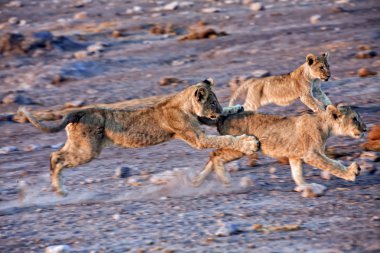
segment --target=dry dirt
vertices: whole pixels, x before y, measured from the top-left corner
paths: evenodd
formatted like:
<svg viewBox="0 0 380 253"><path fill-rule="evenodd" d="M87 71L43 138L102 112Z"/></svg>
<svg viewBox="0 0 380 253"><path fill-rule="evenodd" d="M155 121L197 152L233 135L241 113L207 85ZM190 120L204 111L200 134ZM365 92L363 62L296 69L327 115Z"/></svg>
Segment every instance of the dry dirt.
<svg viewBox="0 0 380 253"><path fill-rule="evenodd" d="M143 149L107 148L96 161L64 172L65 184L70 194L64 198L56 196L49 189L49 154L65 141L65 133L49 134L41 133L29 124L20 124L4 119L0 123L0 148L14 146L17 150L0 155L0 252L42 252L48 245L67 244L75 252L328 252L380 252L380 173L364 170L354 183L335 178L325 181L319 177L319 170L305 167L307 181L326 185L328 189L325 195L318 198L304 198L295 192L288 165L280 165L274 160L262 157L257 167L247 167L244 158L233 166L240 168L231 174L234 182L230 188L224 188L212 177L200 188L191 187L186 176L191 176L203 167L211 150L194 150L182 141L174 141ZM169 94L211 76L218 82L215 89L223 105L227 104L230 93L229 81L235 76L247 76L260 69L268 70L273 75L288 72L302 64L307 53L330 52L330 62L333 79L321 86L335 103L344 102L356 107L369 127L380 122L379 56L380 34L380 2L375 0L361 1L346 0L328 1L297 0L263 1L264 10L255 12L239 1L181 1L176 10L162 10L169 1L84 0L80 1L8 1L0 0L0 34L19 32L27 38L33 38L33 32L50 31L53 37L46 33L41 35L45 40L4 47L0 56L0 114L14 113L21 103L35 110L59 109L69 102L76 104L111 103L128 99ZM347 138L331 138L327 145L344 156L337 158L347 164L360 158L363 152L359 145L364 141ZM215 32L206 39L183 40L189 26L193 26L200 21ZM168 185L154 186L146 177L177 168L179 175ZM266 106L259 111L280 114L294 114L306 108L298 102L288 107ZM113 178L114 170L120 166L130 167L135 182ZM238 228L233 235L218 238L215 234L223 222ZM250 174L256 185L245 190L239 186L239 179ZM359 78L357 70L366 67L373 75ZM178 82L160 85L160 80L166 77L179 78ZM265 227L290 225L291 229L257 229L261 224ZM366 161L367 167L375 168L379 162ZM320 15L316 22L311 23L310 16ZM358 54L372 49L375 53ZM97 45L86 50L87 46Z"/></svg>

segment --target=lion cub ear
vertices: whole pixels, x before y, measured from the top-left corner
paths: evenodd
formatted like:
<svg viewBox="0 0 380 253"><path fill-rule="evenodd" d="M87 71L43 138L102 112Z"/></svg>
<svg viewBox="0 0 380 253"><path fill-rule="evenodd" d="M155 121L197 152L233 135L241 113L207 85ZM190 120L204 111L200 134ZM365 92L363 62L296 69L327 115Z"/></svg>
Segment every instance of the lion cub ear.
<svg viewBox="0 0 380 253"><path fill-rule="evenodd" d="M340 115L341 114L339 110L339 108L338 108L333 105L328 105L326 108L326 112L330 115L335 119L337 119Z"/></svg>
<svg viewBox="0 0 380 253"><path fill-rule="evenodd" d="M325 59L328 60L329 56L329 53L327 52L324 53L323 52L321 56Z"/></svg>
<svg viewBox="0 0 380 253"><path fill-rule="evenodd" d="M215 85L215 81L211 78L210 77L206 79L202 82L206 84L207 84L211 86L214 86Z"/></svg>
<svg viewBox="0 0 380 253"><path fill-rule="evenodd" d="M195 94L194 94L197 100L197 101L202 102L202 103L206 101L209 94L209 91L204 87L200 87L196 89Z"/></svg>
<svg viewBox="0 0 380 253"><path fill-rule="evenodd" d="M310 67L316 60L316 56L315 55L310 53L310 55L309 53L306 57L306 61Z"/></svg>

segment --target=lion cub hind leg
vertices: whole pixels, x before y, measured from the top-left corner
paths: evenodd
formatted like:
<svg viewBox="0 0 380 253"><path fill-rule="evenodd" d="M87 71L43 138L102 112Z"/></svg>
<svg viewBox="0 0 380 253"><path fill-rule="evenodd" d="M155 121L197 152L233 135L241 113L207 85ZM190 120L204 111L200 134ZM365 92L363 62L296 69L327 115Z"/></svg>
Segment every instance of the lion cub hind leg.
<svg viewBox="0 0 380 253"><path fill-rule="evenodd" d="M99 155L101 151L102 143L102 134L99 134L99 131L95 131L89 127L83 125L77 124L74 126L71 124L66 127L68 138L63 148L60 150L52 153L50 161L51 163L51 180L52 186L54 190L57 194L65 196L67 194L64 190L62 184L61 176L62 172L65 168L75 167L79 165L84 164L89 162Z"/></svg>
<svg viewBox="0 0 380 253"><path fill-rule="evenodd" d="M356 177L357 176L358 176L360 172L360 168L356 163L352 163L349 167L345 167L344 165L337 161L333 160L329 158L323 154L318 153L314 153L304 158L305 162L313 166L329 172L335 176L336 176L343 179L351 181L355 181Z"/></svg>
<svg viewBox="0 0 380 253"><path fill-rule="evenodd" d="M209 161L205 167L198 175L193 181L193 184L197 186L201 185L209 174L214 170L219 180L227 187L230 183L230 178L228 174L224 168L224 164L234 160L236 160L244 156L244 153L230 149L219 149L211 152Z"/></svg>

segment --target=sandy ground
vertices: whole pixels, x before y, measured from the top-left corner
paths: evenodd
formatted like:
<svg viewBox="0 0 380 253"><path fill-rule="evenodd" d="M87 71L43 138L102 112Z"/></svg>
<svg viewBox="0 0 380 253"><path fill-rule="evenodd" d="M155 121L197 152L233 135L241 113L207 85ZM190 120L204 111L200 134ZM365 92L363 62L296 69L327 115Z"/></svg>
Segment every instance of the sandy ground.
<svg viewBox="0 0 380 253"><path fill-rule="evenodd" d="M305 166L306 180L328 186L326 194L318 198L302 198L300 194L293 191L294 185L287 165L280 165L273 159L262 157L257 167L247 167L244 158L231 166L239 171L231 173L233 185L226 189L214 178L209 178L201 188L193 188L188 180L205 165L210 150L194 150L182 141L174 141L143 149L122 149L114 147L105 149L99 158L88 164L64 172L65 184L70 194L64 198L56 196L49 189L49 154L65 141L65 133L51 134L41 133L29 124L20 124L10 121L0 121L0 148L13 146L18 149L0 156L0 252L42 252L48 245L67 244L76 252L343 252L380 252L380 174L363 171L355 183L336 178L326 181L319 177L321 171ZM228 83L234 76L247 76L260 69L268 70L273 75L289 72L304 62L307 53L330 52L332 79L321 86L335 103L344 102L354 106L360 113L369 128L380 121L379 55L359 60L356 54L370 50L380 53L380 3L376 1L308 1L304 0L284 1L262 1L266 10L254 11L239 1L184 1L174 10L163 10L168 1L24 1L0 1L0 35L10 32L19 32L27 38L34 38L32 32L50 31L54 37L48 44L25 50L7 50L0 57L0 113L14 113L22 103L35 110L59 109L66 103L75 101L86 104L116 102L128 99L173 93L208 77L213 77L217 83L215 89L222 104L226 105L231 92ZM338 158L346 165L364 155L359 145L364 141L342 138L330 138L328 145L344 155ZM178 41L186 34L188 26L201 21L217 32L226 32L227 36L207 39ZM286 115L294 114L305 108L299 101L288 107L266 106L259 111ZM132 177L142 181L140 187L129 184L127 179L113 178L114 170L121 165L131 168ZM155 186L146 179L164 171L177 171L174 179L167 185ZM215 235L222 223L237 227L235 234L223 237ZM184 82L174 85L160 86L159 81L165 77L176 77ZM239 184L240 178L250 175L256 184L250 188L242 188ZM359 78L357 71L361 68L368 68L374 75ZM294 231L283 229L273 232L272 226L296 225ZM150 31L155 26L168 27L165 34L155 34ZM20 180L26 184L25 198L20 202ZM310 23L310 16L321 15L317 23ZM374 169L379 162L368 162ZM92 45L98 45L96 49L87 49ZM205 128L209 132L216 132L211 128Z"/></svg>

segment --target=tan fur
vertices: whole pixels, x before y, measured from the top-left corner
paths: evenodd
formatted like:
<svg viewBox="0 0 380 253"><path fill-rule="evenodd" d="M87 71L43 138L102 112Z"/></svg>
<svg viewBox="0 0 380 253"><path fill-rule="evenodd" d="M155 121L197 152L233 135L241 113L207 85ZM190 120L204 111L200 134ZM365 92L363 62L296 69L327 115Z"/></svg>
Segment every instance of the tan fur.
<svg viewBox="0 0 380 253"><path fill-rule="evenodd" d="M60 180L60 176L63 169L80 165L89 162L100 154L102 148L112 143L127 148L135 148L155 145L173 139L181 139L197 149L228 147L249 154L257 150L258 142L256 138L244 135L235 137L229 135L219 136L206 135L202 130L198 121L198 117L216 118L222 112L222 108L211 88L213 81L211 79L192 86L177 94L168 97L149 107L132 110L97 108L89 108L68 113L57 126L48 126L36 120L33 115L24 108L19 109L33 125L46 132L57 132L66 127L67 141L62 149L51 154L51 176L53 188L60 194L64 194Z"/></svg>
<svg viewBox="0 0 380 253"><path fill-rule="evenodd" d="M356 163L352 163L348 168L339 162L328 158L325 154L325 145L326 141L330 136L335 135L351 136L358 139L366 129L366 127L359 115L349 107L336 107L330 104L326 110L315 114L306 114L299 116L285 117L273 115L267 115L249 111L233 115L219 119L217 123L219 133L224 134L237 135L244 134L255 135L259 140L262 153L275 158L285 157L289 158L293 178L298 186L303 186L306 184L303 178L302 171L302 162L329 172L336 176L347 180L354 181L359 172L359 167ZM194 185L200 185L211 171L215 170L222 182L229 184L229 179L225 176L224 165L226 163L240 158L245 155L238 151L225 148L213 151L205 168L194 180Z"/></svg>
<svg viewBox="0 0 380 253"><path fill-rule="evenodd" d="M299 99L308 107L315 112L320 110L324 110L324 106L331 104L330 100L320 88L320 84L321 80L326 81L330 78L330 72L328 62L327 63L328 55L329 54L325 53L319 56L316 56L312 54L308 54L306 58L306 62L290 73L278 76L267 77L259 79L249 79L240 86L231 97L229 105L233 105L239 96L244 92L246 92L246 99L243 105L246 110L258 110L261 106L272 103L282 106L288 105Z"/></svg>

